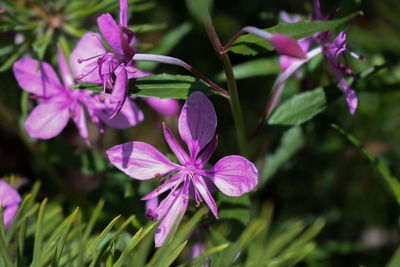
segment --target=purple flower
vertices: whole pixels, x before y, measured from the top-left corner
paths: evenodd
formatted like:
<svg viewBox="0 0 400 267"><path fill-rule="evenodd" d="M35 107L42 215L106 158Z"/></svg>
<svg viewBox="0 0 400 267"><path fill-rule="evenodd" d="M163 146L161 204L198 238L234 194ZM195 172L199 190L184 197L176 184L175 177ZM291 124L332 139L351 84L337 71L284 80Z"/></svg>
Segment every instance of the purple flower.
<svg viewBox="0 0 400 267"><path fill-rule="evenodd" d="M127 4L127 0L120 0L120 24L118 25L109 13L103 14L97 18L97 23L102 36L109 46L114 51L109 51L103 44L100 35L97 33L88 32L81 38L76 47L71 54L70 59L70 65L77 79L86 82L103 84L104 91L101 95L101 99L103 100L106 88L112 89L110 103L114 105L111 118L117 115L121 109L127 97L128 79L146 76L147 74L137 69L135 62L131 59L135 54L135 50L132 46L135 42L134 37L134 33L127 28L127 15L128 9Z"/></svg>
<svg viewBox="0 0 400 267"><path fill-rule="evenodd" d="M19 204L21 201L21 199L18 193L18 192L8 185L5 181L1 180L0 181L0 203L3 207L3 213L5 229L7 229L11 223L18 209Z"/></svg>
<svg viewBox="0 0 400 267"><path fill-rule="evenodd" d="M175 117L179 112L179 104L177 100L175 99L165 99L155 98L149 97L151 98L142 98L142 99L147 105L151 107L160 114L167 117Z"/></svg>
<svg viewBox="0 0 400 267"><path fill-rule="evenodd" d="M340 85L342 88L346 98L349 108L350 114L354 114L357 107L358 103L357 97L355 91L350 88L347 84L344 77L342 71L348 74L353 75L352 70L348 67L339 62L338 57L342 56L347 63L347 59L345 53L348 49L349 46L346 43L346 35L345 31L340 32L333 42L329 43L332 33L328 31L329 32L325 32L319 33L315 36L316 40L320 45L325 59L331 67L333 72L338 80ZM326 19L321 12L319 0L314 0L315 15L317 20L330 20L334 14L329 15ZM358 59L364 60L365 59L352 52L349 52L350 55Z"/></svg>
<svg viewBox="0 0 400 267"><path fill-rule="evenodd" d="M155 246L160 247L181 211L181 219L186 210L189 199L189 195L193 197L198 207L204 200L210 208L215 217L218 218L216 204L209 191L209 185L213 184L227 196L239 196L253 189L257 183L258 177L257 170L253 163L242 157L235 155L227 156L221 159L212 167L208 169L204 169L216 148L218 140L217 136L213 141L217 123L216 114L213 105L203 93L195 92L190 95L183 107L179 119L179 132L182 139L187 145L189 152L189 156L164 123L163 127L165 139L181 164L174 163L152 146L143 142L128 142L108 149L107 153L111 163L131 177L141 180L155 178L163 180L171 176L171 178L152 192L145 196L142 200L152 199L169 190L169 194L158 206L154 211L147 213L152 220L162 220L155 235Z"/></svg>
<svg viewBox="0 0 400 267"><path fill-rule="evenodd" d="M109 117L113 110L109 100L110 96L106 95L106 99L105 103L101 103L90 95L94 92L81 90L71 90L67 87L74 84L73 78L69 70L63 54L59 46L58 51L59 66L64 86L60 81L55 71L48 63L42 62L36 72L39 63L35 60L30 58L23 58L14 63L13 68L14 74L19 85L23 89L35 95L34 98L42 102L37 106L33 110L26 120L25 125L27 131L30 136L34 138L47 139L57 136L66 126L71 117L75 123L81 136L88 142L88 134L84 109L85 105L93 121L102 129L99 118L105 123L115 128L121 129L136 125L143 120L143 113L138 109L134 103L130 101L125 104L120 115L110 120Z"/></svg>

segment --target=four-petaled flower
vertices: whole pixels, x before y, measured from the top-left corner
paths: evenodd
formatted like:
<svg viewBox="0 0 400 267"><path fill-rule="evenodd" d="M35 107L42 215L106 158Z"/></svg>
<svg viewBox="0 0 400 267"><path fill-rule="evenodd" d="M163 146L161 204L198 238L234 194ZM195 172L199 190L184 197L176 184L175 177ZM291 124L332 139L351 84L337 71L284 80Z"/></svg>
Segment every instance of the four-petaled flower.
<svg viewBox="0 0 400 267"><path fill-rule="evenodd" d="M9 184L2 180L0 180L0 203L3 207L3 213L5 229L7 229L11 223L18 209L19 204L21 201L21 199L18 193L18 192L8 185Z"/></svg>
<svg viewBox="0 0 400 267"><path fill-rule="evenodd" d="M342 73L342 71L349 75L353 75L352 70L348 67L339 62L338 57L342 55L347 63L347 61L345 53L349 47L346 43L346 31L341 31L338 35L333 42L329 43L332 33L328 31L326 32L322 32L315 35L316 40L322 48L322 52L324 57L331 67L339 83L342 88L347 102L349 107L350 114L354 114L358 104L358 100L355 91L348 86ZM332 18L334 14L329 15L326 19L321 12L319 0L314 0L314 4L316 19L321 21L328 20ZM364 60L364 58L358 55L353 52L349 51L350 55L358 59Z"/></svg>
<svg viewBox="0 0 400 267"><path fill-rule="evenodd" d="M127 28L127 21L128 11L127 0L120 0L120 24L118 25L109 13L102 14L97 19L97 23L102 36L113 51L110 51L103 45L101 37L98 33L88 32L81 38L76 47L71 54L70 59L70 64L77 80L92 83L99 83L103 84L103 91L100 97L103 102L103 100L106 88L112 89L110 101L114 106L111 118L117 115L121 109L127 97L128 79L146 76L147 74L137 69L135 62L131 59L135 54L135 49L132 47L135 41L134 33Z"/></svg>
<svg viewBox="0 0 400 267"><path fill-rule="evenodd" d="M163 123L164 137L181 164L174 163L152 146L143 142L128 142L108 149L107 154L112 164L133 178L141 180L147 180L155 177L163 180L171 176L171 178L152 192L141 199L146 200L152 199L169 190L169 194L158 206L155 210L148 210L147 215L154 220L162 220L155 235L155 247L161 246L177 217L181 213L180 221L185 212L189 201L189 195L193 196L197 206L204 201L210 208L213 214L218 218L217 209L215 202L208 189L208 184L214 184L220 191L229 196L239 196L251 190L256 186L258 179L257 169L254 164L241 156L233 155L222 158L211 168L205 169L206 165L217 147L218 138L213 139L217 124L217 118L213 105L203 93L195 92L190 95L183 107L179 119L179 132L182 139L188 146L189 156L172 134L168 127Z"/></svg>
<svg viewBox="0 0 400 267"><path fill-rule="evenodd" d="M58 46L58 61L63 83L61 83L55 71L49 64L44 62L40 63L39 68L37 60L26 58L21 59L14 63L13 68L14 74L19 85L22 89L35 95L34 98L42 102L37 106L33 110L26 120L25 125L27 131L30 136L34 138L47 139L57 136L66 126L71 117L75 123L81 136L88 142L88 134L84 109L85 105L92 119L98 126L101 132L103 130L100 120L112 127L119 129L127 128L135 125L144 119L144 115L132 101L126 102L119 115L110 120L109 118L114 106L110 102L110 95L106 94L104 103L99 102L97 97L92 97L93 92L82 90L72 90L67 88L75 83L69 70L62 51Z"/></svg>

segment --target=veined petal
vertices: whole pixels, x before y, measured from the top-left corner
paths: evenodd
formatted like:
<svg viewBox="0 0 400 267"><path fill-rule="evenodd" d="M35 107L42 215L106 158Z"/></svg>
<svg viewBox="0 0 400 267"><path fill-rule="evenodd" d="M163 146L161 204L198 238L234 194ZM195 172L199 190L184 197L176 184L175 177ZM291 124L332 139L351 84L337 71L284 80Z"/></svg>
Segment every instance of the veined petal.
<svg viewBox="0 0 400 267"><path fill-rule="evenodd" d="M202 148L203 149L211 140L214 136L217 124L217 117L212 103L202 92L194 92L189 97L183 107L179 119L179 131L182 138L188 146L191 158L194 159Z"/></svg>
<svg viewBox="0 0 400 267"><path fill-rule="evenodd" d="M85 114L84 110L81 104L77 103L76 104L72 109L72 118L82 138L88 143L88 133L86 121Z"/></svg>
<svg viewBox="0 0 400 267"><path fill-rule="evenodd" d="M127 0L120 0L120 21L119 21L121 26L126 27L127 27L128 15L128 5Z"/></svg>
<svg viewBox="0 0 400 267"><path fill-rule="evenodd" d="M68 87L72 85L74 85L74 80L72 75L67 64L64 54L60 45L58 44L57 43L58 57L58 61L61 74L64 86L64 87Z"/></svg>
<svg viewBox="0 0 400 267"><path fill-rule="evenodd" d="M115 117L118 114L122 107L125 102L127 96L128 84L127 72L124 67L116 76L116 78L112 93L111 94L110 103L113 104L114 102L115 106L113 112L113 114L109 117L111 118Z"/></svg>
<svg viewBox="0 0 400 267"><path fill-rule="evenodd" d="M202 153L197 159L195 163L198 167L199 169L203 169L205 165L206 165L213 154L218 144L218 136L216 136L216 138L211 142L210 142Z"/></svg>
<svg viewBox="0 0 400 267"><path fill-rule="evenodd" d="M253 189L256 185L258 181L258 173L256 168L254 164L243 157L235 155L231 155L221 159L215 164L213 168L204 171L204 175L211 179L221 192L229 196L239 196Z"/></svg>
<svg viewBox="0 0 400 267"><path fill-rule="evenodd" d="M166 99L154 98L150 97L148 98L142 98L147 104L160 114L167 117L176 117L179 112L179 102L175 99Z"/></svg>
<svg viewBox="0 0 400 267"><path fill-rule="evenodd" d="M51 101L49 102L42 103L35 107L31 113L26 120L25 125L27 131L30 136L34 138L47 139L52 138L56 136L64 129L67 124L70 117L69 104L68 102Z"/></svg>
<svg viewBox="0 0 400 267"><path fill-rule="evenodd" d="M176 194L175 196L170 194L167 198L169 197L174 199L163 219L157 229L155 235L155 247L159 247L163 244L175 221L178 220L178 226L187 208L188 200L187 187L185 184ZM179 214L180 215L179 220L178 218Z"/></svg>
<svg viewBox="0 0 400 267"><path fill-rule="evenodd" d="M98 70L98 59L103 57L107 52L102 43L99 33L87 32L79 41L77 45L70 55L70 65L74 75L77 77L81 76L80 82L81 81L93 83L102 83Z"/></svg>
<svg viewBox="0 0 400 267"><path fill-rule="evenodd" d="M122 27L118 26L118 25L109 13L101 14L97 19L97 23L101 33L104 38L113 50L118 54L120 59L122 59L126 64L130 60L134 53L134 50L129 46L129 42L133 37L133 32L129 31L125 26L121 25Z"/></svg>
<svg viewBox="0 0 400 267"><path fill-rule="evenodd" d="M216 218L217 220L218 218L217 207L215 202L208 189L207 185L202 176L198 175L197 175L195 179L194 185L200 194L202 198L207 204L212 212Z"/></svg>
<svg viewBox="0 0 400 267"><path fill-rule="evenodd" d="M124 129L135 126L144 120L144 114L132 100L128 99L123 105L120 111L117 115L110 119L110 117L113 113L115 105L110 103L110 94L105 94L105 99L104 103L99 103L99 105L96 105L95 114L106 124L111 127L118 129Z"/></svg>
<svg viewBox="0 0 400 267"><path fill-rule="evenodd" d="M150 193L140 199L143 200L148 200L156 197L170 189L176 186L183 181L180 179L182 178L182 174L183 173L179 172L172 177L166 182Z"/></svg>
<svg viewBox="0 0 400 267"><path fill-rule="evenodd" d="M179 169L180 166L172 162L158 150L149 144L142 142L129 142L115 146L107 150L107 154L110 161L114 166L133 178L141 180L146 180L157 176L161 176L172 171Z"/></svg>
<svg viewBox="0 0 400 267"><path fill-rule="evenodd" d="M176 139L175 138L167 126L163 122L163 128L164 136L167 142L171 149L174 153L181 164L184 165L188 163L189 162L189 158L187 154Z"/></svg>
<svg viewBox="0 0 400 267"><path fill-rule="evenodd" d="M64 90L64 88L61 83L56 73L52 67L48 64L43 61L38 69L38 61L30 58L22 58L14 63L13 68L14 74L17 81L20 87L26 91L35 94L39 96L44 96L49 97L57 94Z"/></svg>

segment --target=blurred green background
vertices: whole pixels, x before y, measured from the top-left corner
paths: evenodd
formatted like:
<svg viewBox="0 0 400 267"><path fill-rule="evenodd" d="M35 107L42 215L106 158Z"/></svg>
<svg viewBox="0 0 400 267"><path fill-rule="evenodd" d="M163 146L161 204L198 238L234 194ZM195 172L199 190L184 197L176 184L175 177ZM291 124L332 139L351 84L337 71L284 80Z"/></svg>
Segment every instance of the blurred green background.
<svg viewBox="0 0 400 267"><path fill-rule="evenodd" d="M321 1L323 14L329 14L339 7L340 11L334 16L339 18L361 9L365 15L356 17L348 26L348 43L352 45L352 50L366 58L366 62L350 59L350 65L357 73L375 66L384 66L381 70L355 88L359 99L359 106L354 116L349 115L347 105L343 97L330 104L326 110L310 121L302 125L303 141L298 152L286 162L266 183L251 194L251 210L255 212L264 201L271 201L275 207L273 223L303 218L311 222L320 215L328 222L317 239L318 248L308 255L302 266L381 266L387 263L399 243L398 205L378 172L365 156L343 136L331 127L332 123L337 124L360 140L373 155L383 160L395 176L400 176L400 168L397 163L400 159L400 104L400 66L399 62L400 34L400 2L395 0L377 1L343 1ZM118 214L128 216L133 213L138 214L141 221L145 223L144 204L138 199L153 188L153 182L137 182L118 172L105 159L105 150L113 145L132 140L146 141L164 152L169 151L161 137L161 121L165 121L177 133L176 118L166 120L150 110L139 100L137 102L145 112L145 121L137 127L122 131L106 128L105 133L100 135L94 125L90 125L91 148L86 147L72 123L56 138L44 141L30 139L24 131L23 124L25 114L21 102L26 100L10 69L0 74L0 176L6 176L14 174L25 179L26 183L20 188L20 192L27 191L34 180L42 180L40 198L47 197L62 204L66 214L79 204L88 215L100 197L105 198L104 221ZM150 9L132 13L129 22L133 24L159 23L164 25L161 29L137 34L140 52L152 51L169 31L187 22L191 22L191 29L171 51L170 55L186 61L212 79L217 81L222 69L203 27L192 19L183 1L154 1ZM248 24L262 28L273 26L279 22L279 11L284 10L291 14L301 13L305 19L312 10L312 1L217 0L214 5L213 16L216 30L224 44L239 30ZM239 80L238 85L248 136L256 126L266 104L277 72ZM228 102L220 97L214 95L211 99L215 106L219 122L217 132L220 142L217 150L211 161L227 155L239 153ZM285 89L284 98L323 85L328 85L330 81L324 73L323 67L320 63L316 68L308 66L302 68L303 78L299 81L292 77ZM279 146L281 136L288 128L275 126L265 126L260 134L251 144L251 160L255 162ZM250 57L230 54L233 66L254 59L276 56L273 52ZM155 73L188 73L176 67L160 66L155 69ZM15 41L16 32L1 33L0 44L5 45ZM96 31L96 16L101 13L85 17L85 25L92 25L88 28ZM44 61L56 62L50 48L44 55ZM69 48L73 49L78 37L68 36ZM28 113L35 103L28 100ZM118 8L112 13L116 18ZM7 57L0 57L3 63Z"/></svg>

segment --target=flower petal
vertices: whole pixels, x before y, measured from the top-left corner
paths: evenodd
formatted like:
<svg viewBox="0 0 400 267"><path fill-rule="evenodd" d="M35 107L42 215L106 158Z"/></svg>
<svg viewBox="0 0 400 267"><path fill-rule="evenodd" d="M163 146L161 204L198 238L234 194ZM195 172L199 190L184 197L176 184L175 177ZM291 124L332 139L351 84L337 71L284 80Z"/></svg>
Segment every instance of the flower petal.
<svg viewBox="0 0 400 267"><path fill-rule="evenodd" d="M25 122L25 126L27 131L30 136L34 138L47 139L52 138L56 136L64 129L67 124L70 117L69 104L68 102L50 101L52 102L48 102L42 103L35 107Z"/></svg>
<svg viewBox="0 0 400 267"><path fill-rule="evenodd" d="M213 154L218 144L218 136L216 136L216 138L210 143L207 146L200 156L197 158L195 163L198 167L198 169L203 169L205 165L206 165Z"/></svg>
<svg viewBox="0 0 400 267"><path fill-rule="evenodd" d="M79 41L77 45L70 55L70 65L74 75L77 77L81 76L80 81L88 82L93 83L102 83L102 79L100 77L98 69L98 59L104 56L107 52L102 43L99 33L87 32Z"/></svg>
<svg viewBox="0 0 400 267"><path fill-rule="evenodd" d="M165 124L166 123L162 123L163 127L164 136L168 144L173 152L176 156L180 163L183 165L187 164L189 162L189 158L187 154L176 139L175 138L169 129Z"/></svg>
<svg viewBox="0 0 400 267"><path fill-rule="evenodd" d="M115 117L118 114L126 100L128 88L128 84L127 71L123 68L116 76L116 78L113 89L111 94L110 103L115 105L113 112L113 114L109 117L111 118Z"/></svg>
<svg viewBox="0 0 400 267"><path fill-rule="evenodd" d="M97 19L97 23L100 31L103 37L110 46L117 54L121 56L120 60L121 59L129 59L134 55L134 51L129 45L129 39L133 39L133 32L130 32L125 26L121 25L126 29L124 33L109 13L101 14Z"/></svg>
<svg viewBox="0 0 400 267"><path fill-rule="evenodd" d="M221 192L229 196L239 196L253 189L257 185L258 179L258 175L257 170L254 164L243 157L235 155L231 155L221 159L215 164L213 168L204 171L205 176L211 179Z"/></svg>
<svg viewBox="0 0 400 267"><path fill-rule="evenodd" d="M155 246L160 247L164 242L174 223L174 222L178 220L177 224L178 226L183 216L186 211L188 202L187 188L188 187L184 185L178 192L171 193L166 197L174 200L168 209L162 221L158 227L155 234ZM181 216L178 218L179 214Z"/></svg>
<svg viewBox="0 0 400 267"><path fill-rule="evenodd" d="M67 64L64 54L60 45L58 44L57 43L58 57L58 61L61 74L64 86L64 87L68 88L69 86L74 85L74 80L72 75Z"/></svg>
<svg viewBox="0 0 400 267"><path fill-rule="evenodd" d="M211 140L214 136L217 124L217 117L212 103L202 92L194 92L189 97L183 107L179 119L179 131L182 138L188 146L191 158L195 158L201 149L203 149Z"/></svg>
<svg viewBox="0 0 400 267"><path fill-rule="evenodd" d="M17 191L13 188L6 182L2 180L0 180L0 202L3 206L5 209L5 207L17 204L21 202L21 198Z"/></svg>
<svg viewBox="0 0 400 267"><path fill-rule="evenodd" d="M335 75L336 76L343 91L347 102L349 107L349 111L351 115L354 115L356 109L358 105L358 100L355 91L350 88L347 84L343 75L341 71L336 65L338 64L335 56L329 53L326 53L325 55Z"/></svg>
<svg viewBox="0 0 400 267"><path fill-rule="evenodd" d="M158 187L153 191L140 199L143 200L148 200L156 197L170 189L176 186L182 182L181 180L182 176L182 172L178 172L166 182L160 186Z"/></svg>
<svg viewBox="0 0 400 267"><path fill-rule="evenodd" d="M161 115L168 117L176 117L179 112L179 102L175 99L165 99L155 98L149 97L151 98L142 98L147 104Z"/></svg>
<svg viewBox="0 0 400 267"><path fill-rule="evenodd" d="M4 211L3 218L4 216L4 221L5 229L7 229L10 225L11 224L18 209L19 204L15 204L15 205L8 206Z"/></svg>
<svg viewBox="0 0 400 267"><path fill-rule="evenodd" d="M118 129L124 129L135 126L144 120L144 114L132 100L128 99L123 105L120 111L117 115L110 119L111 116L114 109L115 105L110 103L110 95L105 93L105 100L103 104L97 106L95 110L95 114L106 124L111 127Z"/></svg>
<svg viewBox="0 0 400 267"><path fill-rule="evenodd" d="M48 64L42 61L40 68L38 70L38 61L30 58L24 58L19 60L14 63L13 68L14 74L19 85L24 90L39 96L44 96L49 97L57 94L65 90L60 81L54 69Z"/></svg>
<svg viewBox="0 0 400 267"><path fill-rule="evenodd" d="M172 162L158 150L149 144L142 142L129 142L115 146L107 150L107 154L109 159L114 166L133 178L141 180L145 180L171 172L178 169L180 166Z"/></svg>
<svg viewBox="0 0 400 267"><path fill-rule="evenodd" d="M207 204L212 212L216 218L217 220L218 218L217 207L215 202L208 189L208 187L205 181L202 176L197 175L195 181L195 185L194 185L199 192L202 198Z"/></svg>
<svg viewBox="0 0 400 267"><path fill-rule="evenodd" d="M82 138L84 138L87 143L88 143L88 133L86 121L85 114L84 110L81 104L77 103L73 109L72 110L72 118L78 129L79 133L80 134Z"/></svg>
<svg viewBox="0 0 400 267"><path fill-rule="evenodd" d="M136 64L137 63L133 60L130 60L126 66L125 68L128 73L128 79L134 78L138 78L147 76L151 75L151 73L140 71L142 70L137 69Z"/></svg>
<svg viewBox="0 0 400 267"><path fill-rule="evenodd" d="M120 20L119 22L121 26L126 27L127 27L128 15L128 5L127 0L120 0Z"/></svg>

